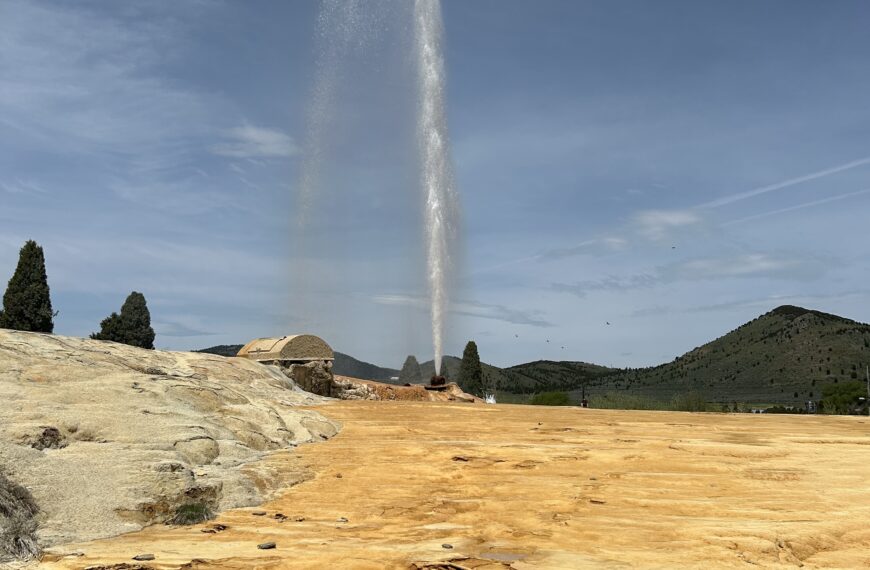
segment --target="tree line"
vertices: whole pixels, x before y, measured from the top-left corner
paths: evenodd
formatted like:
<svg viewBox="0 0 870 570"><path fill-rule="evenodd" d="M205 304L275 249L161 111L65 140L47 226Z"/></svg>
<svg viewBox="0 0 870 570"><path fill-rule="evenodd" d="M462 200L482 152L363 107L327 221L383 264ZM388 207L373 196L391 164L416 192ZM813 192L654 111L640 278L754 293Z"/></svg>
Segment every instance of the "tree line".
<svg viewBox="0 0 870 570"><path fill-rule="evenodd" d="M52 307L43 248L32 240L28 240L20 250L18 264L3 296L3 307L0 311L0 328L31 332L54 333L54 319L58 314ZM90 334L91 339L112 341L153 350L155 334L150 322L150 314L144 295L134 290L126 299L118 313L114 312L100 323L100 331Z"/></svg>
<svg viewBox="0 0 870 570"><path fill-rule="evenodd" d="M472 340L467 343L465 347L456 382L463 391L481 398L493 392L495 386L490 386L483 372L476 342ZM406 359L400 372L399 379L402 383L411 384L423 381L421 367L415 356L409 355ZM445 357L440 366L441 375L449 379L449 373Z"/></svg>

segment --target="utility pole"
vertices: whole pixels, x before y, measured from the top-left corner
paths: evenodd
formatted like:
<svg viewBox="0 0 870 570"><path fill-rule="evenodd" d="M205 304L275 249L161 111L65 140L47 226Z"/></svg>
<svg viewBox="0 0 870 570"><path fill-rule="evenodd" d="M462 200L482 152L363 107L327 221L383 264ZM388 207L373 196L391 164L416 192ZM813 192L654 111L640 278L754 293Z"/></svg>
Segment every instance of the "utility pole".
<svg viewBox="0 0 870 570"><path fill-rule="evenodd" d="M865 371L867 382L867 387L868 399L870 399L870 365L865 365Z"/></svg>

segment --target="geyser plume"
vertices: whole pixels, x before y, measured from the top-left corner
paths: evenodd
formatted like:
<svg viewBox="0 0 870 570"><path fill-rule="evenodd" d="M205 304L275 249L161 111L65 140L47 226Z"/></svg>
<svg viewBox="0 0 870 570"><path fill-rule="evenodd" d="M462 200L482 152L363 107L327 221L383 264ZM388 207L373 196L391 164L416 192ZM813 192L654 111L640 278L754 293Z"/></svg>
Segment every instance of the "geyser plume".
<svg viewBox="0 0 870 570"><path fill-rule="evenodd" d="M424 254L406 253L394 257L409 275L398 277L399 287L415 298L425 272L436 373L440 374L451 286L459 221L458 203L451 166L445 107L445 69L441 48L443 25L439 0L322 0L316 33L316 64L306 116L306 133L297 189L293 247L296 253L292 269L292 301L297 318L323 328L348 311L335 309L338 293L345 284L360 280L360 272L342 276L346 263L329 264L329 260L346 260L347 252L361 249L361 242L342 232L358 223L361 216L382 216L395 222L377 228L388 247L408 243L408 236L388 232L412 232L423 239ZM423 204L419 220L407 210ZM417 156L412 153L411 137L417 145Z"/></svg>
<svg viewBox="0 0 870 570"><path fill-rule="evenodd" d="M446 79L441 45L443 29L440 0L415 0L414 12L419 101L417 124L421 167L421 178L424 200L425 243L435 370L439 375L442 358L446 319L455 264L454 260L459 218L458 201L450 160L450 151L445 106Z"/></svg>

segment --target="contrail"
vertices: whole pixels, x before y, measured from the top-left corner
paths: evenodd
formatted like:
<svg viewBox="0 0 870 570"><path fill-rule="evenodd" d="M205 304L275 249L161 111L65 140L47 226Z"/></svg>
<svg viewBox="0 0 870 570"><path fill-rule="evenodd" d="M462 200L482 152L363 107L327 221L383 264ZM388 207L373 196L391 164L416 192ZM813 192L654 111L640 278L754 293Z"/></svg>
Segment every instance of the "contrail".
<svg viewBox="0 0 870 570"><path fill-rule="evenodd" d="M731 195L696 206L696 208L716 208L742 200L770 192L827 176L833 174L858 167L866 164L870 164L870 157L866 157L851 162L799 177L755 189L745 192Z"/></svg>
<svg viewBox="0 0 870 570"><path fill-rule="evenodd" d="M729 226L752 220L801 209L815 206L856 196L870 193L870 188L858 191L852 192L812 201L784 208L752 215L729 221L722 224L724 226Z"/></svg>

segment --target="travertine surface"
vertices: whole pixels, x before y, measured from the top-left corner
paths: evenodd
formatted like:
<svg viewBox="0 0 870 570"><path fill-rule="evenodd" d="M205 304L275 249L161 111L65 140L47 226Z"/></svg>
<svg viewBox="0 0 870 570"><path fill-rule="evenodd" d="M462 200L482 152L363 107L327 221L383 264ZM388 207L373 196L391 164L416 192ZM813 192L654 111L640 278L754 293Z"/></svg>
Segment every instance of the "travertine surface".
<svg viewBox="0 0 870 570"><path fill-rule="evenodd" d="M698 414L425 402L343 401L319 407L320 412L344 426L340 434L327 442L298 448L294 453L317 475L263 506L266 516L253 516L254 509L233 510L202 526L183 528L154 527L112 539L63 547L44 560L45 567L71 568L126 563L136 554L153 553L156 559L142 564L152 568L564 568L870 568L870 422L860 417ZM290 454L278 453L265 462L279 472ZM274 540L276 549L260 550L256 545ZM226 530L208 532L215 524L226 525Z"/></svg>
<svg viewBox="0 0 870 570"><path fill-rule="evenodd" d="M269 453L313 440L320 441L335 434L338 426L313 411L298 408L324 399L298 390L279 371L248 360L201 354L143 350L111 342L0 330L0 467L10 479L30 489L39 506L40 544L49 545L115 535L169 518L180 503L201 502L216 510L261 503L274 490L307 478L308 472L299 465L287 464L280 473L257 461Z"/></svg>

